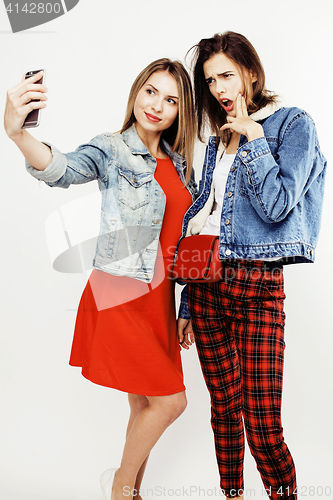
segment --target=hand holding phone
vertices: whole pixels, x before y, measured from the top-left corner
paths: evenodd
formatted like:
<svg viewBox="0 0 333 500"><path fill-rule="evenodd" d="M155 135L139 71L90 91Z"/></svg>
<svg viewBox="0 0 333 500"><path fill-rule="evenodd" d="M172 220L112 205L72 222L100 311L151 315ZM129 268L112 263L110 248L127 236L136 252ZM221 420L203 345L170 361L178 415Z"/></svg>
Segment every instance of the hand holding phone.
<svg viewBox="0 0 333 500"><path fill-rule="evenodd" d="M23 123L22 128L30 128L37 127L40 123L40 109L34 109L28 114ZM45 71L44 69L42 70L35 70L27 72L25 76L25 80L40 72L41 71L43 71L43 77L34 83L39 84L44 84L45 80ZM34 100L32 101L39 102L38 100Z"/></svg>
<svg viewBox="0 0 333 500"><path fill-rule="evenodd" d="M46 107L47 95L48 89L43 85L37 84L37 81L44 81L44 69L39 72L30 72L25 75L21 82L8 90L4 115L4 126L7 134L14 142L18 140L22 137L26 137L25 128L22 128L24 121L27 126L37 126L39 122L39 112L36 116L29 113Z"/></svg>

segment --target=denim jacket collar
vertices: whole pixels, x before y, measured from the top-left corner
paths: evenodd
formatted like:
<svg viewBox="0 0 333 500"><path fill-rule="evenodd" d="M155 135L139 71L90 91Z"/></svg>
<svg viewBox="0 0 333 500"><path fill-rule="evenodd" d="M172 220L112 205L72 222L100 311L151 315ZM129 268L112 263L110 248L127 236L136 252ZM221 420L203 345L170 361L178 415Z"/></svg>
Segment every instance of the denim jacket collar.
<svg viewBox="0 0 333 500"><path fill-rule="evenodd" d="M135 124L133 124L130 128L124 131L121 135L123 139L123 140L129 148L132 154L137 155L145 155L150 154L146 147L143 143L138 134L136 130Z"/></svg>
<svg viewBox="0 0 333 500"><path fill-rule="evenodd" d="M130 128L126 130L121 134L124 141L134 155L151 155L137 133L135 122ZM174 162L182 164L183 168L185 168L185 159L178 153L173 151L168 143L162 138L162 144L163 148L170 158Z"/></svg>

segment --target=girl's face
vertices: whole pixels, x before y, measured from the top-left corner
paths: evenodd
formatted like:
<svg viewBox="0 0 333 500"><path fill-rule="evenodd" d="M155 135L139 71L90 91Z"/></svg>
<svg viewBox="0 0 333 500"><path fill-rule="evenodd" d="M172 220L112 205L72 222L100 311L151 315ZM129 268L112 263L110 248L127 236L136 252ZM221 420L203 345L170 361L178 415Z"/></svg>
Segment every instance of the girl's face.
<svg viewBox="0 0 333 500"><path fill-rule="evenodd" d="M243 78L238 66L223 53L217 53L210 57L203 65L205 79L213 96L217 99L220 104L229 116L236 117L236 104L235 102L239 93L243 96L245 91ZM253 95L252 84L257 79L250 73L245 71L245 83L246 87L248 104Z"/></svg>
<svg viewBox="0 0 333 500"><path fill-rule="evenodd" d="M178 114L178 109L179 95L176 81L168 71L157 71L150 76L138 93L135 101L133 110L136 121L136 127L139 135L153 134L160 135L162 131L167 129L172 125Z"/></svg>

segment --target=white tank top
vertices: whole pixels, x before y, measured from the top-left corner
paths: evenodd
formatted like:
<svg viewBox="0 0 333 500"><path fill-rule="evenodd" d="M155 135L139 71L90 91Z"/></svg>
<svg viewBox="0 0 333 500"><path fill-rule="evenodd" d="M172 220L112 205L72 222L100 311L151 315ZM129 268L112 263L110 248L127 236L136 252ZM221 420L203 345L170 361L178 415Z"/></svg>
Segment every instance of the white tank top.
<svg viewBox="0 0 333 500"><path fill-rule="evenodd" d="M213 173L213 181L215 192L215 197L216 207L212 214L208 217L202 230L200 234L220 235L220 231L222 208L224 197L225 189L230 168L234 161L236 154L228 154L224 153L222 157L216 166Z"/></svg>

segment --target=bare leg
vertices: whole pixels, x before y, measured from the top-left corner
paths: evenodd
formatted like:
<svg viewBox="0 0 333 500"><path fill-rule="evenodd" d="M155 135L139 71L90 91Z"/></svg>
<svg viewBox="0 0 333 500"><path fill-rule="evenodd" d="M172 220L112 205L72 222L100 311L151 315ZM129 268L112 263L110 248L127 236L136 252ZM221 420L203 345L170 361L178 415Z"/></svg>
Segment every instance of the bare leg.
<svg viewBox="0 0 333 500"><path fill-rule="evenodd" d="M143 472L140 468L144 467L151 450L168 426L178 418L185 409L186 405L186 400L185 391L176 394L165 396L147 397L148 404L141 409L133 420L130 420L131 425L127 435L120 468L116 472L112 494L112 500L124 500L124 498L131 500L133 497L128 493L135 488L137 481L141 483Z"/></svg>
<svg viewBox="0 0 333 500"><path fill-rule="evenodd" d="M142 409L149 405L149 402L146 396L137 395L133 394L128 394L128 398L130 406L131 411L129 420L127 428L126 436L128 435L131 429L133 423L135 419ZM135 500L143 500L139 494L140 489L149 456L148 454L139 470L137 475L135 484L134 489L137 493L134 497Z"/></svg>

